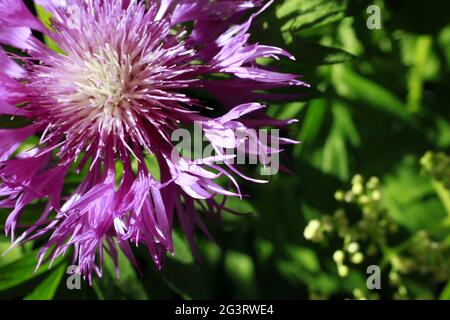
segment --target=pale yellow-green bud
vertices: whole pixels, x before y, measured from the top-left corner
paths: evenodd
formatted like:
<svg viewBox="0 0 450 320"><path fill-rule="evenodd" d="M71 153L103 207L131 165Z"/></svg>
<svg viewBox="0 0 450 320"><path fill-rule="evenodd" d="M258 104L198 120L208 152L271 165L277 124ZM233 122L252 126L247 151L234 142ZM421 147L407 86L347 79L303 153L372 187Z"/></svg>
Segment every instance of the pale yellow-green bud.
<svg viewBox="0 0 450 320"><path fill-rule="evenodd" d="M353 194L357 195L361 195L364 189L363 184L358 183L353 185L352 190Z"/></svg>
<svg viewBox="0 0 450 320"><path fill-rule="evenodd" d="M420 159L420 163L425 169L429 169L432 165L432 160L434 155L433 152L429 151L427 152L426 152L424 156Z"/></svg>
<svg viewBox="0 0 450 320"><path fill-rule="evenodd" d="M359 249L359 244L356 242L352 242L348 245L347 250L348 252L352 254L356 253Z"/></svg>
<svg viewBox="0 0 450 320"><path fill-rule="evenodd" d="M357 288L356 287L353 291L353 294L356 299L362 300L366 300L366 298L363 291L361 289Z"/></svg>
<svg viewBox="0 0 450 320"><path fill-rule="evenodd" d="M400 281L400 277L398 273L396 272L390 272L389 275L389 279L392 285L396 286L398 285Z"/></svg>
<svg viewBox="0 0 450 320"><path fill-rule="evenodd" d="M355 264L360 264L362 263L364 259L364 255L360 252L356 252L351 258L351 262Z"/></svg>
<svg viewBox="0 0 450 320"><path fill-rule="evenodd" d="M364 206L362 210L364 215L368 217L371 216L373 216L373 209L371 207L367 206Z"/></svg>
<svg viewBox="0 0 450 320"><path fill-rule="evenodd" d="M362 175L358 174L356 175L352 178L352 184L362 184L364 183L364 179Z"/></svg>
<svg viewBox="0 0 450 320"><path fill-rule="evenodd" d="M321 224L319 220L314 219L313 221L312 219L306 227L303 234L304 236L307 240L311 240L315 238L321 226Z"/></svg>
<svg viewBox="0 0 450 320"><path fill-rule="evenodd" d="M338 273L340 277L347 277L349 273L349 268L345 265L339 265L338 268Z"/></svg>
<svg viewBox="0 0 450 320"><path fill-rule="evenodd" d="M354 198L354 194L351 192L347 192L345 195L345 202L349 203L353 202Z"/></svg>
<svg viewBox="0 0 450 320"><path fill-rule="evenodd" d="M362 195L361 197L360 195L359 202L362 205L368 204L370 201L369 197L365 196L367 195Z"/></svg>
<svg viewBox="0 0 450 320"><path fill-rule="evenodd" d="M345 197L345 195L344 191L340 190L336 191L334 196L336 200L340 202L344 201Z"/></svg>
<svg viewBox="0 0 450 320"><path fill-rule="evenodd" d="M333 259L337 264L341 264L344 260L345 256L344 252L341 250L337 250L333 255Z"/></svg>
<svg viewBox="0 0 450 320"><path fill-rule="evenodd" d="M372 200L377 201L379 201L381 198L381 192L377 190L374 190L371 194L371 196Z"/></svg>
<svg viewBox="0 0 450 320"><path fill-rule="evenodd" d="M375 177L371 177L367 183L367 188L372 189L372 190L377 188L378 187L380 182L379 179L380 178Z"/></svg>
<svg viewBox="0 0 450 320"><path fill-rule="evenodd" d="M400 286L398 290L398 293L402 296L407 296L407 288L404 286Z"/></svg>

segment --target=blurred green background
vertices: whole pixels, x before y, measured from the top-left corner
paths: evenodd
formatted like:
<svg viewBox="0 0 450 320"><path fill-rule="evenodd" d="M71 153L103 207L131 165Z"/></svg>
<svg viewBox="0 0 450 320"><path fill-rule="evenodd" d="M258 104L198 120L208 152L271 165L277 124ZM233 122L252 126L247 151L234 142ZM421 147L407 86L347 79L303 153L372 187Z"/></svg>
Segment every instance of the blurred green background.
<svg viewBox="0 0 450 320"><path fill-rule="evenodd" d="M111 261L107 261L104 278L95 280L92 288L83 283L81 290L67 290L65 272L70 260L59 260L49 272L45 266L33 273L38 242L28 244L0 257L0 299L209 299L222 298L245 299L450 299L450 293L450 72L450 2L441 0L405 1L277 0L259 19L253 29L253 41L282 47L294 54L298 60L276 62L284 71L302 74L311 87L297 102L270 104L269 112L278 118L298 118L300 122L291 126L284 135L303 141L300 145L287 149L282 161L293 173L275 175L267 185L242 184L244 192L251 196L245 201L233 200L229 202L234 210L252 214L241 217L225 215L222 223L209 225L218 246L199 233L197 239L203 259L200 263L194 259L182 234L175 231L176 255L168 258L164 271L156 271L145 249L139 247L136 252L144 274L141 279L125 258L121 258L121 279L116 281ZM381 290L369 290L366 285L368 265L378 265L381 269ZM381 10L381 29L369 30L367 7L377 5ZM3 231L7 211L0 211L0 227ZM2 252L8 248L9 240L2 236L0 247Z"/></svg>

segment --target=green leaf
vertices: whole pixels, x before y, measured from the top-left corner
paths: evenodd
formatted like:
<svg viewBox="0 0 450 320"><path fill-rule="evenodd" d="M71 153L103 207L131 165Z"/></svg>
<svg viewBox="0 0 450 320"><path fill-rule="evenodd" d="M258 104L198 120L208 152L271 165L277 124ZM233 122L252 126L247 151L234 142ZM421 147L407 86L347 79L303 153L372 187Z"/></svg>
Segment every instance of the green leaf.
<svg viewBox="0 0 450 320"><path fill-rule="evenodd" d="M256 212L256 210L254 206L248 201L244 199L240 199L235 197L228 197L226 200L225 205L226 207L239 213L246 214L251 214Z"/></svg>
<svg viewBox="0 0 450 320"><path fill-rule="evenodd" d="M311 67L321 65L329 65L343 63L351 61L357 58L356 56L350 53L339 48L321 45L316 43L309 42L303 39L297 43L297 42L285 48L296 57L296 65L304 67ZM281 62L289 68L291 66L286 63L292 64L292 62L287 62L285 63ZM285 47L287 45L282 45Z"/></svg>
<svg viewBox="0 0 450 320"><path fill-rule="evenodd" d="M37 256L37 250L32 252L28 253L21 258L10 263L0 267L0 291L12 288L36 277L47 272L50 262L44 263L39 269L35 271L37 263L36 254ZM56 266L63 261L63 258L59 257L54 262L53 266Z"/></svg>
<svg viewBox="0 0 450 320"><path fill-rule="evenodd" d="M329 136L326 141L323 151L323 158L322 167L323 171L337 176L343 180L347 180L349 177L349 160L347 146L347 142L350 142L355 147L359 146L360 142L359 134L353 123L349 109L346 105L341 102L336 102L333 106L333 125Z"/></svg>
<svg viewBox="0 0 450 320"><path fill-rule="evenodd" d="M48 277L41 282L31 293L24 298L24 300L51 300L54 296L65 273L66 267L65 265L60 265L59 267L51 271Z"/></svg>
<svg viewBox="0 0 450 320"><path fill-rule="evenodd" d="M281 20L289 18L282 27L282 31L298 31L306 29L315 28L341 20L345 15L345 9L346 7L343 1L311 0L290 0L282 2L284 3L276 9L276 16Z"/></svg>
<svg viewBox="0 0 450 320"><path fill-rule="evenodd" d="M305 55L301 54L297 56L300 59L304 58L304 62L310 65L316 65L336 64L341 63L348 62L355 59L356 57L348 52L338 48L328 47L320 45L310 45L307 50L304 51Z"/></svg>
<svg viewBox="0 0 450 320"><path fill-rule="evenodd" d="M191 264L194 262L194 258L192 254L191 250L184 237L181 236L178 231L174 231L173 233L174 251L174 255L169 257L184 264Z"/></svg>
<svg viewBox="0 0 450 320"><path fill-rule="evenodd" d="M412 119L409 114L405 105L402 101L387 89L373 81L359 75L349 69L341 66L334 66L333 71L334 83L340 94L363 105L374 107L391 115L402 121L411 123Z"/></svg>
<svg viewBox="0 0 450 320"><path fill-rule="evenodd" d="M449 66L450 64L450 26L449 26L444 29L441 32L438 38L438 41L446 58L446 61Z"/></svg>
<svg viewBox="0 0 450 320"><path fill-rule="evenodd" d="M295 147L295 153L298 157L302 151L305 145L311 144L318 134L323 124L328 107L325 99L316 99L311 102L307 108L307 111L305 119L301 127L301 130L298 139L301 143Z"/></svg>
<svg viewBox="0 0 450 320"><path fill-rule="evenodd" d="M109 255L104 258L104 270L103 277L95 279L93 286L98 298L102 300L120 300L124 299L141 300L146 300L148 297L141 278L132 264L121 251L119 251L118 260L119 262L120 278L117 278L116 271L113 261Z"/></svg>
<svg viewBox="0 0 450 320"><path fill-rule="evenodd" d="M189 265L184 264L172 259L168 259L164 268L159 274L162 278L168 287L179 295L184 299L188 300L195 299L207 299L211 294L210 286L211 284L205 273L201 269L202 266L197 264Z"/></svg>
<svg viewBox="0 0 450 320"><path fill-rule="evenodd" d="M319 262L315 253L310 249L303 249L296 247L289 247L287 251L289 258L282 259L276 262L276 267L283 276L292 284L306 284L310 290L316 290L323 293L330 294L338 290L336 278L331 275L326 273L320 272L319 268L320 268Z"/></svg>
<svg viewBox="0 0 450 320"><path fill-rule="evenodd" d="M358 132L353 121L351 112L349 107L344 103L340 101L334 102L333 113L336 129L340 132L341 136L350 141L353 146L358 147L360 146L360 137Z"/></svg>
<svg viewBox="0 0 450 320"><path fill-rule="evenodd" d="M322 170L327 173L333 174L343 180L347 180L349 178L348 155L346 146L343 137L339 135L336 131L332 131L325 144L323 149L323 153Z"/></svg>
<svg viewBox="0 0 450 320"><path fill-rule="evenodd" d="M8 264L19 259L24 256L25 252L24 248L22 247L15 247L8 252L8 254L1 256L0 261L0 267ZM0 240L0 254L8 250L11 245L10 241L6 241ZM7 219L2 216L3 215L0 215L0 219Z"/></svg>
<svg viewBox="0 0 450 320"><path fill-rule="evenodd" d="M50 20L52 16L50 12L46 11L42 6L35 4L37 5L35 5L38 18L40 19L43 24L49 28L51 28L51 20ZM49 37L44 35L44 40L46 45L51 49L57 52L62 53L64 53L63 52L55 42Z"/></svg>
<svg viewBox="0 0 450 320"><path fill-rule="evenodd" d="M256 284L255 275L255 268L254 263L250 256L243 254L243 253L231 251L226 254L225 261L225 267L227 275L233 285L236 289L234 290L238 295L232 298L243 299L254 298L258 296L258 292Z"/></svg>
<svg viewBox="0 0 450 320"><path fill-rule="evenodd" d="M450 300L450 281L449 281L441 293L439 297L439 300Z"/></svg>
<svg viewBox="0 0 450 320"><path fill-rule="evenodd" d="M420 175L420 168L415 166L419 161L417 159L408 157L404 161L393 174L387 175L384 179L383 188L381 189L382 195L382 203L388 210L389 215L398 223L411 231L415 231L423 229L428 230L433 230L446 216L445 212L439 200L435 195L435 192L429 178L424 175Z"/></svg>

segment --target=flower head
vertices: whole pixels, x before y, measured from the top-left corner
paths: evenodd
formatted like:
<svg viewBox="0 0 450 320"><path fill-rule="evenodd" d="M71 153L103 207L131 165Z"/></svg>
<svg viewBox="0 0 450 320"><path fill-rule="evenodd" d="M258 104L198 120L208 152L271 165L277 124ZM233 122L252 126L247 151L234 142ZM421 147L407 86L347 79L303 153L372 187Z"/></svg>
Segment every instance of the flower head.
<svg viewBox="0 0 450 320"><path fill-rule="evenodd" d="M226 209L224 203L216 202L216 196L241 196L239 187L232 173L253 181L262 182L243 175L232 163L222 148L237 148L248 154L265 155L282 151L269 146L253 134L248 138L228 138L233 129L243 132L269 125L281 126L291 123L268 118L257 101L277 98L276 94L260 93L274 88L304 85L297 76L270 71L257 64L256 59L263 57L293 57L282 49L249 43L249 30L254 19L269 3L259 0L154 0L150 1L118 0L35 0L53 15L50 25L45 26L30 13L21 0L0 0L0 43L20 49L22 55L0 49L0 114L23 118L27 125L19 128L0 130L0 207L12 208L5 227L7 234L11 234L14 245L49 234L49 239L38 254L40 262L48 257L54 259L73 247L75 263L83 274L91 279L93 273L101 274L104 246L116 262L118 247L137 266L131 248L132 244L145 244L157 266L161 268L167 250L173 253L172 228L176 216L195 253L194 231L196 227L208 234L198 209L202 207L214 214ZM204 133L216 152L216 156L197 159L171 156L174 146L171 137L175 129L192 125L195 121L202 124ZM16 237L24 207L39 199L47 202L39 219ZM202 113L207 108L221 110L209 105L193 92L205 92L213 96L223 107L222 117L210 118ZM63 191L65 177L70 172L88 172L78 187L70 195ZM57 50L51 49L33 35L41 32L58 46ZM215 180L224 175L236 186L234 191L223 188ZM30 136L39 138L32 148L24 151L19 148ZM151 156L158 164L159 176L153 174L146 164ZM259 7L258 11L242 22L243 13ZM247 140L253 140L259 148L246 147ZM224 161L225 166L217 165L216 160Z"/></svg>

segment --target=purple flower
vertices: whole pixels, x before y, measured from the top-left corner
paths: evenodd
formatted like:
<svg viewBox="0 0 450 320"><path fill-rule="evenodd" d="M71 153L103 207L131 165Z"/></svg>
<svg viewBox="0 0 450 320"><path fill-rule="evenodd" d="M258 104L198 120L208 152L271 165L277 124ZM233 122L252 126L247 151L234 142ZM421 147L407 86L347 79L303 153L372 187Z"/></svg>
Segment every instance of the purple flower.
<svg viewBox="0 0 450 320"><path fill-rule="evenodd" d="M282 151L263 144L256 135L251 137L261 148L248 148L244 140L237 138L226 139L233 130L255 130L267 126L283 126L292 122L272 119L262 111L263 106L254 101L280 98L278 94L261 92L287 86L303 86L297 75L279 73L264 68L255 62L260 57L293 57L282 49L249 43L249 29L255 17L270 4L260 0L153 0L149 1L117 0L34 0L52 14L51 26L45 26L31 14L21 0L0 0L0 43L20 49L23 55L0 49L0 114L23 118L26 127L0 130L0 206L12 210L5 224L6 234L10 234L14 245L46 235L48 240L39 253L39 264L46 258L54 259L73 247L75 263L90 282L94 272L101 276L103 253L105 248L116 263L119 249L137 266L130 245L145 244L158 268L162 266L166 252L173 253L172 231L175 214L195 254L194 232L196 228L208 233L197 207L216 215L227 209L223 201L217 202L217 196L242 196L233 173L252 181L263 182L243 175L223 152L222 148L237 148L249 154L268 154ZM173 158L171 135L175 129L188 126L200 121L205 135L217 152L217 156L200 159ZM215 119L201 115L207 103L194 96L191 92L207 92L223 105L223 116ZM38 220L31 227L20 224L23 208L36 200L46 200L46 206ZM82 182L70 195L63 188L66 174L83 170L87 172ZM43 33L58 46L59 50L52 50L34 36L32 30ZM149 157L156 159L160 172L159 177L152 175L146 163ZM233 192L214 182L221 176L227 177L235 187ZM38 142L24 151L19 147L31 137L38 137ZM260 11L241 21L245 12L259 7ZM223 166L217 164L215 160L224 160ZM18 228L22 230L19 237L15 236Z"/></svg>

